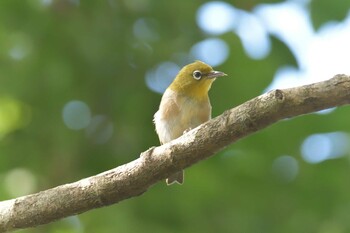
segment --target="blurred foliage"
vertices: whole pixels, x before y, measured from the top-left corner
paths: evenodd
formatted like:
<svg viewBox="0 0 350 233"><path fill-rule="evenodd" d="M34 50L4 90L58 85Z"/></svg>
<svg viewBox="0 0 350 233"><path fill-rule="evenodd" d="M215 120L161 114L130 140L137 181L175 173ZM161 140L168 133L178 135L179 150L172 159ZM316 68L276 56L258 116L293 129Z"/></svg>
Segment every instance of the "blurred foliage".
<svg viewBox="0 0 350 233"><path fill-rule="evenodd" d="M136 159L142 151L159 143L152 122L152 118L157 109L161 96L147 89L144 78L147 70L166 60L178 62L173 55L180 52L187 53L192 45L208 36L199 29L195 21L196 11L205 1L106 0L102 1L56 0L1 0L0 6L0 200L14 198L21 190L10 191L9 184L22 186L21 175L30 173L33 186L30 191L35 192L90 176ZM20 232L49 232L56 233L85 232L189 232L309 232L336 233L350 231L350 216L349 155L317 164L306 163L301 156L300 145L309 134L338 131L349 132L349 107L343 107L325 115L313 114L283 121L235 143L213 157L186 170L186 183L182 186L166 187L165 183L158 183L142 196L105 208L95 210L34 229L24 230ZM210 93L214 116L259 94L269 85L278 67L288 64L296 65L295 59L285 45L272 37L272 50L269 56L261 60L253 60L247 57L237 36L231 32L219 36L230 45L230 58L217 69L228 73L229 77L216 82ZM74 131L66 127L62 118L62 112L65 105L71 100L80 100L88 105L92 116L103 115L113 124L114 134L105 144L97 143L91 135L100 130L104 125L97 125L90 134L83 130ZM310 9L315 27L331 20L339 20L344 17L349 1L323 1L311 1ZM273 160L282 155L289 155L295 158L300 167L296 179L290 182L281 182L271 171ZM152 25L152 32L142 40L133 34L133 26L140 18ZM248 10L261 3L274 3L279 1L232 1L237 8Z"/></svg>
<svg viewBox="0 0 350 233"><path fill-rule="evenodd" d="M310 8L312 20L314 27L317 29L325 23L326 23L330 21L342 21L348 13L348 11L350 7L350 2L349 0L345 0L340 3L342 4L338 4L330 1L324 0L319 0L315 1L311 1L311 6Z"/></svg>

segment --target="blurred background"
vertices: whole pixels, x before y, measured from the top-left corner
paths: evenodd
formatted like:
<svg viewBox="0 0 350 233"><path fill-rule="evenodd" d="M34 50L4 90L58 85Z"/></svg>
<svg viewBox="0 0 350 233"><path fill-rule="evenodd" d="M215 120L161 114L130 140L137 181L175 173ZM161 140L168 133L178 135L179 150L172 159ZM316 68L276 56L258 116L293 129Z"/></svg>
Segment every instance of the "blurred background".
<svg viewBox="0 0 350 233"><path fill-rule="evenodd" d="M291 87L327 79L338 73L350 74L350 1L308 0L189 1L119 0L84 1L76 0L0 0L0 199L4 200L40 191L96 174L136 159L142 151L159 144L152 121L153 115L157 110L162 93L182 66L196 59L202 60L230 76L216 81L210 93L214 116L274 88ZM294 232L308 232L335 233L350 232L350 140L349 107L341 107L282 121L228 147L213 157L186 170L186 181L184 185L166 187L165 182L158 183L143 195L112 206L95 210L22 232L76 233L139 232L189 233L202 232L265 232L269 233Z"/></svg>

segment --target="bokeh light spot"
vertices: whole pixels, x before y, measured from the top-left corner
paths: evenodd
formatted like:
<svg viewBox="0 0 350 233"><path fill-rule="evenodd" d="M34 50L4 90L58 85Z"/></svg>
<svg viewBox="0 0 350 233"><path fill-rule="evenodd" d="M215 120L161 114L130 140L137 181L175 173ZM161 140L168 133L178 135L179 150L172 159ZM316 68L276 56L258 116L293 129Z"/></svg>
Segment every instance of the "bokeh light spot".
<svg viewBox="0 0 350 233"><path fill-rule="evenodd" d="M27 169L23 168L17 168L10 171L5 175L3 184L5 189L11 196L12 197L16 197L20 196L27 195L34 192L36 190L37 186L37 182L35 177L32 173L32 172Z"/></svg>
<svg viewBox="0 0 350 233"><path fill-rule="evenodd" d="M281 181L282 182L289 182L293 181L296 177L299 171L299 166L297 160L293 157L288 155L284 155L277 158L273 161L272 168L272 173L276 175L277 179Z"/></svg>
<svg viewBox="0 0 350 233"><path fill-rule="evenodd" d="M208 33L216 35L224 33L232 30L236 22L236 9L231 5L225 2L218 1L209 2L204 4L198 9L196 19L197 19L197 23L202 30Z"/></svg>
<svg viewBox="0 0 350 233"><path fill-rule="evenodd" d="M304 141L301 146L301 150L302 156L304 160L310 163L319 163L324 161L328 159L337 158L343 156L349 152L349 144L350 140L348 134L341 132L334 132L332 133L314 134L307 137Z"/></svg>
<svg viewBox="0 0 350 233"><path fill-rule="evenodd" d="M316 32L313 27L309 9L307 4L303 0L298 1L294 0L271 5L272 4L261 4L256 7L253 12L263 22L268 32L282 41L290 50L296 59L297 63L297 67L291 72L286 73L277 71L273 81L267 89L298 86L321 81L331 78L336 74L350 72L348 57L350 50L348 43L350 39L350 13L342 22L328 22L322 25Z"/></svg>
<svg viewBox="0 0 350 233"><path fill-rule="evenodd" d="M235 31L240 38L244 47L245 51L250 58L255 59L263 59L269 54L271 47L269 36L265 28L259 18L253 14L243 11L239 11L239 23Z"/></svg>
<svg viewBox="0 0 350 233"><path fill-rule="evenodd" d="M26 56L26 52L24 48L20 46L16 46L11 49L10 49L9 53L10 57L14 59L15 60L21 60Z"/></svg>
<svg viewBox="0 0 350 233"><path fill-rule="evenodd" d="M75 130L79 130L85 128L90 124L91 118L91 113L90 109L87 104L81 101L75 100L68 102L64 107L62 113L63 120L66 126L70 129Z"/></svg>
<svg viewBox="0 0 350 233"><path fill-rule="evenodd" d="M271 90L279 88L279 89L286 88L294 87L298 86L303 85L304 81L302 77L301 78L299 72L295 67L289 66L282 66L276 71L275 76L272 82L271 83L263 92L267 92Z"/></svg>
<svg viewBox="0 0 350 233"><path fill-rule="evenodd" d="M72 216L62 219L62 222L66 223L70 227L70 231L67 229L68 230L64 232L67 232L82 233L84 232L84 228L82 223L78 216ZM62 231L60 231L55 232L58 233Z"/></svg>
<svg viewBox="0 0 350 233"><path fill-rule="evenodd" d="M174 63L172 62L164 62L159 64L156 68L149 70L146 74L145 80L148 87L153 91L162 94L165 90L171 83L176 76L180 69L180 67Z"/></svg>
<svg viewBox="0 0 350 233"><path fill-rule="evenodd" d="M254 13L262 20L267 29L270 33L278 38L286 44L290 49L293 53L297 60L300 66L304 63L304 56L311 38L312 38L313 34L313 29L311 21L306 7L299 3L291 1L286 1L281 3L270 5L272 4L260 4L254 9Z"/></svg>
<svg viewBox="0 0 350 233"><path fill-rule="evenodd" d="M196 43L191 49L191 53L194 58L205 62L212 66L216 66L220 65L225 62L229 55L229 47L226 42L220 39L216 38L212 38Z"/></svg>
<svg viewBox="0 0 350 233"><path fill-rule="evenodd" d="M9 57L13 59L14 60L19 61L23 59L29 55L32 51L33 47L31 39L28 35L20 32L10 34L8 39L11 44L9 47L8 53Z"/></svg>

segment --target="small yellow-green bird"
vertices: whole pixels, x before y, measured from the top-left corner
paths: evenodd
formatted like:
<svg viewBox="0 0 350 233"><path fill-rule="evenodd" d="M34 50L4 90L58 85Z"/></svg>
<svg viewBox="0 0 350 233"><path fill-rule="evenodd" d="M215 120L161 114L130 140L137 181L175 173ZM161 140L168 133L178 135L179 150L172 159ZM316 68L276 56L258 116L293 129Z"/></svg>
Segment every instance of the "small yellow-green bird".
<svg viewBox="0 0 350 233"><path fill-rule="evenodd" d="M166 90L162 97L159 109L154 116L154 120L156 131L162 144L166 143L179 137L186 131L190 130L211 119L211 104L208 96L208 92L214 80L218 77L226 76L225 73L218 71L214 71L212 67L205 63L200 61L195 61L195 62L187 65L182 68L177 75L174 80ZM165 180L168 185L176 182L182 184L184 180L184 171L178 171Z"/></svg>

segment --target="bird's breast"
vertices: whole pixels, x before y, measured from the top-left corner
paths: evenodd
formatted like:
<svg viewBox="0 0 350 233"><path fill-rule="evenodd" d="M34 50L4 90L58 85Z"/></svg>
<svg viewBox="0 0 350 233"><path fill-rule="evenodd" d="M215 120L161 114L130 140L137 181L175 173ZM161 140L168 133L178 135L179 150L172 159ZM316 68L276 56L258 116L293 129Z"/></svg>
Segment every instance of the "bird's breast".
<svg viewBox="0 0 350 233"><path fill-rule="evenodd" d="M188 129L192 129L203 123L207 121L211 118L211 107L210 102L208 97L198 100L194 98L179 94L173 91L168 89L163 95L159 110L155 113L154 120L155 124L157 133L162 144L170 141L182 135L184 131Z"/></svg>

